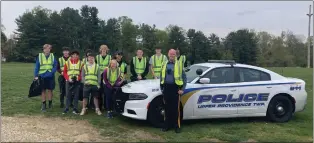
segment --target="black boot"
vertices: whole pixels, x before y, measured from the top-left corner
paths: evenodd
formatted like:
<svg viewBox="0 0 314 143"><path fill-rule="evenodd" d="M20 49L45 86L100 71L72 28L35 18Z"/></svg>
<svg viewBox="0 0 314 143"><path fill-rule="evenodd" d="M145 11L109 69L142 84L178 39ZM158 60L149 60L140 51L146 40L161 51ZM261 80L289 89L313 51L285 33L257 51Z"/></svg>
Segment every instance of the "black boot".
<svg viewBox="0 0 314 143"><path fill-rule="evenodd" d="M175 133L181 133L181 129L179 128L175 128Z"/></svg>

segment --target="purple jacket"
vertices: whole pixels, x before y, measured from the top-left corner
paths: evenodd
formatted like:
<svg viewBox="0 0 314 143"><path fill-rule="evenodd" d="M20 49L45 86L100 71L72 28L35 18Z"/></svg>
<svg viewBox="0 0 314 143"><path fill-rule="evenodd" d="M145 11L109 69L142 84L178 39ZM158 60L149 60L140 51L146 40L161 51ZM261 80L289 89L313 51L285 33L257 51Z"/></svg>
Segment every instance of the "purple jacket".
<svg viewBox="0 0 314 143"><path fill-rule="evenodd" d="M118 87L121 85L119 84L121 80L121 77L119 76L114 85L111 85L108 78L107 77L107 68L106 68L103 73L103 78L105 83L108 88Z"/></svg>

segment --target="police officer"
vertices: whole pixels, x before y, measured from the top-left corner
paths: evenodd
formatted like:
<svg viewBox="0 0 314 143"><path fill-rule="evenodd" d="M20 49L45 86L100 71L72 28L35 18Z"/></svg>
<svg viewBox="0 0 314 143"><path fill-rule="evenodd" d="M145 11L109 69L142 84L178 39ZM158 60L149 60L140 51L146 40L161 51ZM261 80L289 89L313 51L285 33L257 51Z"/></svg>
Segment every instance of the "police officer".
<svg viewBox="0 0 314 143"><path fill-rule="evenodd" d="M63 76L64 65L67 61L69 58L69 49L68 47L64 47L62 48L63 56L58 59L57 66L57 70L60 74L58 78L60 93L60 108L64 108L64 104L65 90L65 80Z"/></svg>
<svg viewBox="0 0 314 143"><path fill-rule="evenodd" d="M130 77L131 81L143 80L147 78L146 77L148 73L149 69L149 64L148 66L146 57L143 57L143 51L140 49L138 49L136 54L138 55L134 57L133 57L131 61L130 68L132 76Z"/></svg>
<svg viewBox="0 0 314 143"><path fill-rule="evenodd" d="M43 53L39 53L38 57L36 58L36 62L34 72L35 81L36 79L37 81L40 76L43 82L43 89L41 94L42 100L42 107L41 109L44 113L46 110L46 91L47 89L49 104L48 108L52 108L52 96L55 85L54 75L57 69L57 61L55 58L53 53L50 53L52 46L49 44L45 44L43 47Z"/></svg>
<svg viewBox="0 0 314 143"><path fill-rule="evenodd" d="M120 68L121 72L121 80L124 82L122 83L123 85L127 83L126 80L127 76L126 78L127 74L127 64L122 60L123 56L123 53L121 51L117 51L114 56L114 60L115 58L118 63L118 67Z"/></svg>
<svg viewBox="0 0 314 143"><path fill-rule="evenodd" d="M179 48L176 49L177 60L181 62L182 62L183 66L186 67L187 67L186 56L185 55L181 55Z"/></svg>
<svg viewBox="0 0 314 143"><path fill-rule="evenodd" d="M103 81L103 72L106 67L108 67L109 63L111 59L111 55L108 54L109 49L107 45L101 45L99 49L99 52L100 54L96 56L96 63L97 63L102 74L101 77L101 81ZM99 99L100 109L103 105L105 109L106 106L104 105L101 104L106 102L102 102L105 101L105 98L103 98L104 94L104 84L103 82L100 86L99 93Z"/></svg>
<svg viewBox="0 0 314 143"><path fill-rule="evenodd" d="M186 85L186 76L184 71L183 68L182 62L178 60L176 60L176 52L174 49L170 49L168 53L169 61L164 64L161 71L161 80L160 87L163 93L163 98L165 105L165 123L163 129L162 127L162 131L166 131L170 128L174 126L175 130L176 134L181 132L180 127L180 96L182 95Z"/></svg>
<svg viewBox="0 0 314 143"><path fill-rule="evenodd" d="M152 73L153 78L155 79L159 79L160 77L161 68L163 63L167 62L167 57L165 55L161 54L161 49L160 47L156 47L155 50L156 54L152 56L151 57L149 62L150 66L150 69Z"/></svg>
<svg viewBox="0 0 314 143"><path fill-rule="evenodd" d="M72 100L72 94L74 94L73 105L74 103L73 110L73 114L78 114L78 105L79 93L79 89L81 78L81 74L82 64L79 58L79 52L76 50L75 50L71 52L71 58L65 63L64 68L64 74L63 72L64 77L66 80L66 98L67 96L66 102L66 106L63 112L63 114L64 114L68 113L70 104L71 104Z"/></svg>

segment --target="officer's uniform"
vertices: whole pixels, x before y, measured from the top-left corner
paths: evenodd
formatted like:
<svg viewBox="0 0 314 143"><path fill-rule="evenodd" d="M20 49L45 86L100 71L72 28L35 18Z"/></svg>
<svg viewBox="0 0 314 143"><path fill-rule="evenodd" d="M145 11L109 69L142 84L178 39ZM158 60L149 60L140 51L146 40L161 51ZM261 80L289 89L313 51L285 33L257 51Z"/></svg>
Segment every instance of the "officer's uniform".
<svg viewBox="0 0 314 143"><path fill-rule="evenodd" d="M80 73L82 66L81 62L78 58L77 61L74 61L74 59L69 59L66 63L64 69L64 76L67 81L66 82L66 94L67 98L66 101L66 105L65 109L63 113L67 113L69 111L69 107L72 101L72 93L74 94L73 107L73 113L78 114L78 105L79 93L79 89L81 77L81 71ZM70 84L69 79L73 79L75 76L76 78L78 80L71 83Z"/></svg>
<svg viewBox="0 0 314 143"><path fill-rule="evenodd" d="M96 63L98 64L100 72L101 72L101 81L103 81L103 73L105 68L108 67L109 63L111 59L111 55L107 54L106 56L98 55L96 57ZM104 92L104 85L105 84L101 83L99 91L99 104L100 104L99 106L101 109L103 105L104 109L106 107L105 102L105 98L103 98ZM94 104L92 102L91 105L93 109Z"/></svg>
<svg viewBox="0 0 314 143"><path fill-rule="evenodd" d="M160 77L160 76L162 65L163 63L167 62L167 57L165 55L161 54L160 56L154 55L150 58L149 64L152 65L152 69L153 67L155 77L161 78Z"/></svg>
<svg viewBox="0 0 314 143"><path fill-rule="evenodd" d="M181 55L177 57L178 58L176 59L182 63L184 67L187 67L186 56L185 55Z"/></svg>
<svg viewBox="0 0 314 143"><path fill-rule="evenodd" d="M141 59L136 56L134 58L133 56L131 63L130 68L132 76L130 77L131 81L137 81L138 79L137 80L138 75L141 75L142 79L142 80L146 79L146 77L148 73L149 66L148 66L146 57L142 57Z"/></svg>
<svg viewBox="0 0 314 143"><path fill-rule="evenodd" d="M163 97L165 105L165 124L163 129L167 130L172 127L179 128L180 130L180 95L178 95L178 93L179 89L184 90L186 83L186 76L184 71L183 70L183 66L181 62L177 60L174 62L167 62L163 65L161 73L161 88L163 93Z"/></svg>
<svg viewBox="0 0 314 143"><path fill-rule="evenodd" d="M65 91L65 80L62 74L61 76L61 72L62 73L64 69L64 65L67 61L70 58L68 57L60 57L58 60L58 64L57 69L60 74L58 78L60 93L60 107L63 108L64 106L64 98L66 94Z"/></svg>

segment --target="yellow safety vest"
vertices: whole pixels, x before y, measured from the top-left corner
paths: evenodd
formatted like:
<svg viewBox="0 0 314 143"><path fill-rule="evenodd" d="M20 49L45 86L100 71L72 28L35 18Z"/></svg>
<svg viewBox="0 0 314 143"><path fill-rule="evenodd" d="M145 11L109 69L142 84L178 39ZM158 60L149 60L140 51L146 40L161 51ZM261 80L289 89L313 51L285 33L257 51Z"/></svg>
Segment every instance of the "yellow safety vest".
<svg viewBox="0 0 314 143"><path fill-rule="evenodd" d="M53 67L54 60L54 56L53 53L50 53L49 58L48 56L48 60L46 57L44 53L39 53L39 63L40 65L39 74L42 74L46 72L46 71L51 72L51 71Z"/></svg>
<svg viewBox="0 0 314 143"><path fill-rule="evenodd" d="M181 85L183 85L183 81L182 76L183 65L182 65L181 61L176 60L174 66L174 75L175 83L180 86ZM161 73L161 84L164 84L167 67L167 63L169 62L166 62L163 66Z"/></svg>
<svg viewBox="0 0 314 143"><path fill-rule="evenodd" d="M139 59L136 57L137 56L133 57L133 63L135 70L135 71L137 74L141 74L144 73L146 66L146 58L144 57L143 56L140 63Z"/></svg>
<svg viewBox="0 0 314 143"><path fill-rule="evenodd" d="M70 63L72 62L69 60L68 59L67 64L69 78L75 77L75 75L78 80L78 75L80 74L80 70L82 65L80 60L78 60L77 64Z"/></svg>
<svg viewBox="0 0 314 143"><path fill-rule="evenodd" d="M176 60L178 60L182 63L183 67L186 61L186 56L185 55L181 55L179 59Z"/></svg>
<svg viewBox="0 0 314 143"><path fill-rule="evenodd" d="M120 68L121 73L121 77L124 78L125 66L126 68L127 64L123 62L122 62L119 68Z"/></svg>
<svg viewBox="0 0 314 143"><path fill-rule="evenodd" d="M99 67L96 63L94 64L92 65L94 66L87 66L86 64L84 65L85 77L85 81L83 82L88 83L91 85L96 85L97 87L98 83L98 77Z"/></svg>
<svg viewBox="0 0 314 143"><path fill-rule="evenodd" d="M116 68L116 70L112 70L109 68L107 68L107 79L108 79L110 84L113 85L114 85L121 73L120 68Z"/></svg>
<svg viewBox="0 0 314 143"><path fill-rule="evenodd" d="M165 55L161 55L161 58L157 58L157 57L158 56L154 55L150 58L152 58L152 64L155 76L158 76L159 78L161 70L165 57L166 59Z"/></svg>
<svg viewBox="0 0 314 143"><path fill-rule="evenodd" d="M111 55L107 55L105 59L103 59L101 55L97 55L96 57L97 63L99 67L99 70L104 71L105 68L108 67L109 63L111 59Z"/></svg>
<svg viewBox="0 0 314 143"><path fill-rule="evenodd" d="M71 58L69 58L66 60L65 61L64 57L60 57L59 60L61 73L62 72L64 71L64 65L67 61L69 59Z"/></svg>

